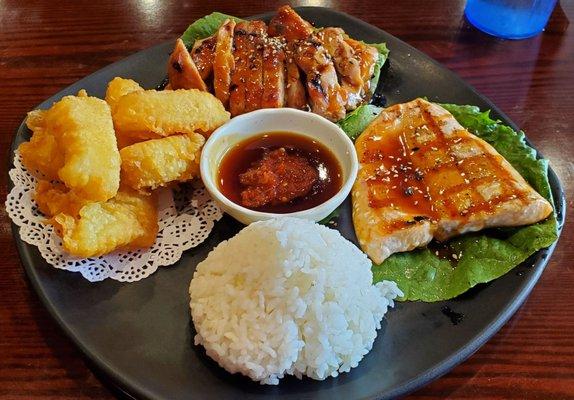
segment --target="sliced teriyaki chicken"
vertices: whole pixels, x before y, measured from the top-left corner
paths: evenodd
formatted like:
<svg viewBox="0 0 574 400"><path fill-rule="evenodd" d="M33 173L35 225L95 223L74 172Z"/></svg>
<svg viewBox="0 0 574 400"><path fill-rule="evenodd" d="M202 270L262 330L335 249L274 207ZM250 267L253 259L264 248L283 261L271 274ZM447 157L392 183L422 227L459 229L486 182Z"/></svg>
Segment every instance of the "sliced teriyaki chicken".
<svg viewBox="0 0 574 400"><path fill-rule="evenodd" d="M355 55L355 51L345 40L345 34L343 30L339 28L324 28L316 33L316 38L323 43L329 54L333 59L336 70L340 77L341 86L345 93L346 97L346 108L349 110L355 109L363 100L362 96L364 81L361 73L360 60Z"/></svg>
<svg viewBox="0 0 574 400"><path fill-rule="evenodd" d="M196 65L199 72L203 80L207 80L211 74L213 70L213 66L215 55L215 51L216 43L217 39L215 35L199 40L197 40L194 44L192 48L191 55L193 60Z"/></svg>
<svg viewBox="0 0 574 400"><path fill-rule="evenodd" d="M234 32L234 40L235 48L233 52L235 63L235 68L231 75L230 106L230 113L234 116L261 108L261 103L263 92L263 45L266 33L266 24L262 21L243 21L236 24Z"/></svg>
<svg viewBox="0 0 574 400"><path fill-rule="evenodd" d="M243 21L237 23L230 19L225 20L214 35L196 41L189 53L183 44L177 47L168 67L170 82L166 88L198 88L213 93L234 116L262 108L288 107L309 110L333 121L343 119L348 111L353 110L366 101L372 93L370 85L375 65L379 56L376 48L348 38L341 28L316 29L289 6L282 6L271 20L268 27L263 21Z"/></svg>
<svg viewBox="0 0 574 400"><path fill-rule="evenodd" d="M346 37L344 41L353 48L355 57L358 57L359 62L361 77L363 84L363 89L360 96L367 100L375 89L370 87L373 76L375 66L379 58L379 53L377 49L360 41L354 40Z"/></svg>
<svg viewBox="0 0 574 400"><path fill-rule="evenodd" d="M380 263L395 252L407 251L428 244L433 238L442 241L454 236L491 227L519 226L535 223L548 217L553 211L551 204L529 186L522 176L489 144L465 130L447 110L420 98L407 103L395 105L384 110L370 126L360 135L355 144L360 164L359 173L352 192L354 226L361 247L375 263Z"/></svg>
<svg viewBox="0 0 574 400"><path fill-rule="evenodd" d="M312 111L333 121L344 118L346 111L346 104L347 96L339 84L336 70L330 55L320 39L313 34L314 30L312 25L299 16L290 6L282 6L270 22L268 31L271 36L284 36L288 43L287 65L286 66L288 78L287 91L287 107L304 108L303 102L305 97L309 102ZM299 71L296 67L297 65L304 74L305 84L307 97L301 89Z"/></svg>
<svg viewBox="0 0 574 400"><path fill-rule="evenodd" d="M207 91L207 87L200 75L196 66L185 45L181 39L178 39L168 62L168 77L170 84L170 88L174 90L179 89L198 89L203 91Z"/></svg>
<svg viewBox="0 0 574 400"><path fill-rule="evenodd" d="M322 43L314 38L310 38L296 42L293 52L294 59L301 70L305 73L308 98L312 111L332 121L337 121L345 117L346 111L346 97L344 92L338 82L337 74L331 58Z"/></svg>
<svg viewBox="0 0 574 400"><path fill-rule="evenodd" d="M235 66L233 52L233 47L234 29L236 24L234 20L227 19L218 30L216 37L216 43L213 67L213 72L214 94L224 105L227 109L229 100L231 80L231 74Z"/></svg>
<svg viewBox="0 0 574 400"><path fill-rule="evenodd" d="M304 109L307 107L307 103L305 87L302 82L300 72L291 52L288 52L286 59L286 89L285 87L286 106L291 108Z"/></svg>
<svg viewBox="0 0 574 400"><path fill-rule="evenodd" d="M286 77L285 70L285 41L280 37L266 37L263 46L263 93L261 103L261 108L279 108L284 106L285 102L285 81Z"/></svg>
<svg viewBox="0 0 574 400"><path fill-rule="evenodd" d="M324 28L317 32L316 36L323 44L329 53L334 59L335 66L338 72L341 76L343 80L348 81L351 85L358 86L363 84L361 73L359 60L355 57L354 50L345 40L346 35L341 28Z"/></svg>
<svg viewBox="0 0 574 400"><path fill-rule="evenodd" d="M306 39L312 34L314 29L312 25L299 16L290 6L286 5L279 8L276 15L270 20L268 32L270 36L283 36L289 42Z"/></svg>

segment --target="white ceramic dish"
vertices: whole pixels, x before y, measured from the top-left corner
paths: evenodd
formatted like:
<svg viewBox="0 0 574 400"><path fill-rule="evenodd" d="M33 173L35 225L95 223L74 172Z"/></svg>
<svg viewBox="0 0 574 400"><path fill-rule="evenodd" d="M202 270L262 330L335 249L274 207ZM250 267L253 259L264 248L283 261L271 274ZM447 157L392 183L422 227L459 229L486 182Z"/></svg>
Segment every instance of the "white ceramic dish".
<svg viewBox="0 0 574 400"><path fill-rule="evenodd" d="M324 118L312 113L288 108L279 109L262 109L233 118L227 123L214 131L207 141L202 151L200 165L201 176L208 191L222 210L246 225L259 220L264 220L280 216L289 216L319 221L325 218L339 206L349 194L356 177L358 169L358 159L352 142L340 127ZM285 214L279 214L255 211L244 207L231 201L220 192L218 182L218 168L222 159L228 150L241 141L261 134L276 131L287 131L311 137L329 148L340 163L342 174L342 187L335 195L325 202L315 207L306 210Z"/></svg>

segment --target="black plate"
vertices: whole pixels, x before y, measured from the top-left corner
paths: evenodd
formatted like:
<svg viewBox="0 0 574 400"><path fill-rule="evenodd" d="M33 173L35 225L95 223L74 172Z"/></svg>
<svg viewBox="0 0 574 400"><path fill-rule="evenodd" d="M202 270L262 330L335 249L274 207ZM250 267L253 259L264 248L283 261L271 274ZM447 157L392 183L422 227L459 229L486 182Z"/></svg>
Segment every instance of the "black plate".
<svg viewBox="0 0 574 400"><path fill-rule="evenodd" d="M472 354L504 324L523 302L540 276L554 247L540 251L523 264L494 282L479 286L452 301L435 303L401 302L389 314L372 350L358 366L349 373L322 382L287 378L278 386L260 386L243 377L230 375L205 356L201 348L193 346L193 330L188 309L188 285L195 267L218 242L235 234L241 226L226 216L214 229L207 241L199 247L186 252L176 265L162 268L150 277L136 283L124 284L109 280L91 284L78 274L59 271L46 264L35 247L19 241L17 227L14 232L23 264L33 286L54 318L92 363L121 389L137 398L164 399L234 399L241 398L260 399L276 396L286 399L352 399L391 398L411 392L443 374ZM432 101L476 105L484 109L493 109L493 115L516 129L515 125L489 101L455 75L422 53L381 30L347 15L330 9L310 7L298 9L304 17L319 26L340 26L352 37L371 42L386 42L391 52L390 64L384 69L382 90L389 104L407 101L419 96L426 96ZM85 88L90 94L103 97L107 82L116 76L130 77L152 89L165 76L165 64L173 44L169 42L140 52L90 75L39 105L44 109L63 96ZM560 228L564 219L564 196L555 172L549 173ZM349 211L341 215L339 227L347 237L354 238ZM446 305L465 316L456 326L441 310ZM23 124L15 135L14 148L30 135Z"/></svg>

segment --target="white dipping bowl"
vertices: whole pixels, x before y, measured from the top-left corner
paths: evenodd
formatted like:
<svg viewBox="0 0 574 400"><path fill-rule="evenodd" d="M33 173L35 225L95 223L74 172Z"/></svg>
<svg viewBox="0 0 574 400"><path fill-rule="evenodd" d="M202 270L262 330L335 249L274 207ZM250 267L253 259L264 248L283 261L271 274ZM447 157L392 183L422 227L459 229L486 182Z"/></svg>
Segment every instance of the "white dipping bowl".
<svg viewBox="0 0 574 400"><path fill-rule="evenodd" d="M222 210L244 224L249 224L256 221L265 220L282 216L287 216L319 221L325 218L343 202L350 192L357 175L358 167L358 160L353 143L341 128L324 118L313 113L287 108L278 109L262 109L235 117L212 133L206 142L202 150L200 164L200 171L202 179L210 195ZM223 158L229 150L237 144L252 137L267 133L279 132L277 131L290 132L309 137L319 142L329 149L339 162L342 174L342 187L335 195L323 203L312 208L291 213L270 213L251 210L233 202L224 196L220 191L218 181L219 167Z"/></svg>

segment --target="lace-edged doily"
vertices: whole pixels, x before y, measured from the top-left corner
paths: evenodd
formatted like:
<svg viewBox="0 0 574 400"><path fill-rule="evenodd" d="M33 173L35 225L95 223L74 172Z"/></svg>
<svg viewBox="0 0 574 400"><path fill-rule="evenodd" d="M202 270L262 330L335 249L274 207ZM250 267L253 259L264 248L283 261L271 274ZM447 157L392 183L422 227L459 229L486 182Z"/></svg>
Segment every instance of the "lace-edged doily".
<svg viewBox="0 0 574 400"><path fill-rule="evenodd" d="M222 213L212 200L200 182L183 186L180 190L165 189L160 192L159 201L159 232L155 243L151 248L133 251L119 251L95 258L84 259L76 258L64 252L61 241L51 225L44 224L45 217L38 211L33 195L38 180L23 167L20 154L16 151L13 168L8 172L14 185L5 202L6 211L14 223L19 226L21 239L27 243L37 246L43 258L50 264L57 268L80 273L91 282L103 280L109 278L124 282L133 282L148 277L160 267L173 264L181 258L182 252L198 245L204 241L212 230L214 223L222 217Z"/></svg>

